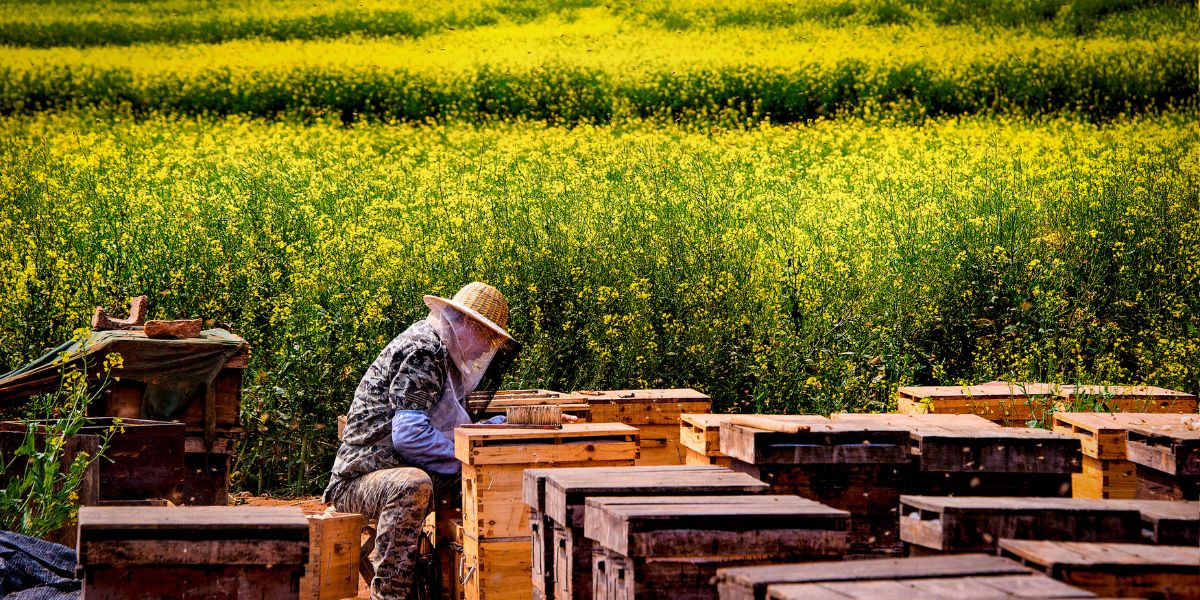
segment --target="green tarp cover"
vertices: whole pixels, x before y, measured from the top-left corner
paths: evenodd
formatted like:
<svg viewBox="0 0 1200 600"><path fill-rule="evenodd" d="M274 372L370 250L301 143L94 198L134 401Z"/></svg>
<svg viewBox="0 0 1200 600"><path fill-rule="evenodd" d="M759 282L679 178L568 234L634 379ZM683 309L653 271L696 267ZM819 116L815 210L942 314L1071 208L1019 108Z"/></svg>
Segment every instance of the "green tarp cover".
<svg viewBox="0 0 1200 600"><path fill-rule="evenodd" d="M91 332L85 339L68 341L28 364L0 377L0 406L11 406L37 394L58 390L63 369L82 369L85 363L90 376L101 377L105 357L111 353L120 354L123 366L110 374L126 380L145 382L146 386L142 407L142 418L169 420L197 394L203 394L206 399L206 437L212 437L212 382L225 363L246 345L243 339L223 329L212 329L201 332L200 337L191 339L150 339L139 329L133 330Z"/></svg>

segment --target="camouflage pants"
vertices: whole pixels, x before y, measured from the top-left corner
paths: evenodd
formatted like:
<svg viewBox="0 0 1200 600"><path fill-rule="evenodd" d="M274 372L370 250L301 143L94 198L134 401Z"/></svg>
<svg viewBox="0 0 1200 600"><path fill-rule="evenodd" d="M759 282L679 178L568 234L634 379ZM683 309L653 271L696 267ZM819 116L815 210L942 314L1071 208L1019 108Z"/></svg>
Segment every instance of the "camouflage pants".
<svg viewBox="0 0 1200 600"><path fill-rule="evenodd" d="M375 471L348 482L333 503L338 511L359 513L370 519L376 519L376 546L374 560L375 575L370 584L372 600L403 600L408 598L413 586L413 574L418 555L418 544L424 522L433 505L433 483L427 473L417 468L403 467Z"/></svg>

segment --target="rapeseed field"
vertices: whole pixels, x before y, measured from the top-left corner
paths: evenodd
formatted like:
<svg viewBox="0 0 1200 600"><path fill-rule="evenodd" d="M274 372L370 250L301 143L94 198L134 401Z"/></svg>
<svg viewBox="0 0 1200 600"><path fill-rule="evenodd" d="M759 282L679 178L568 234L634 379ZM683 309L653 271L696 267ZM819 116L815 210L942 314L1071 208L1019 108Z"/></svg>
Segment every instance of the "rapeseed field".
<svg viewBox="0 0 1200 600"><path fill-rule="evenodd" d="M153 318L201 317L230 327L253 344L236 483L255 490L308 491L322 487L336 439L331 431L364 370L385 343L422 314L421 293L449 294L474 278L495 283L511 298L513 330L525 346L509 385L563 389L693 385L713 395L717 411L887 411L900 384L1001 380L1147 383L1194 391L1200 388L1200 129L1196 99L1200 45L1194 4L1127 0L962 2L954 0L813 0L809 2L451 2L427 6L403 0L345 3L164 0L160 3L16 3L0 8L0 303L0 372L19 365L70 336L97 305L120 306L132 295L151 294Z"/></svg>

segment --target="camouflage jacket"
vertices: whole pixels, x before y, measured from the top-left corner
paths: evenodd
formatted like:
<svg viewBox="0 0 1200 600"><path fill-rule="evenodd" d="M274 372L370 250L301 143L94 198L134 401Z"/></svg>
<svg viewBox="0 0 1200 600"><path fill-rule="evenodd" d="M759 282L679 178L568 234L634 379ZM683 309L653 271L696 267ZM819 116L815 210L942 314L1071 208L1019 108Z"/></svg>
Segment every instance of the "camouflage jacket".
<svg viewBox="0 0 1200 600"><path fill-rule="evenodd" d="M392 421L397 410L412 410L426 412L441 397L448 371L448 352L431 325L421 319L389 343L365 373L354 395L342 441L336 456L330 481L325 491L325 500L331 502L345 482L376 470L408 466L391 445Z"/></svg>

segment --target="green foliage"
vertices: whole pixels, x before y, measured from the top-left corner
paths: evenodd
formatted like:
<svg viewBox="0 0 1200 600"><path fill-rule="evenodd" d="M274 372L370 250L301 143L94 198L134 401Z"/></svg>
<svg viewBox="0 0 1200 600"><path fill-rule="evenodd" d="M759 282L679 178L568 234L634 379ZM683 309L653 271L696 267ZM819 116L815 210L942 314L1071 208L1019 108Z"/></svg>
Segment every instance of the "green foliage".
<svg viewBox="0 0 1200 600"><path fill-rule="evenodd" d="M336 119L303 124L236 118L132 117L90 112L6 119L0 128L1 195L12 200L0 217L0 364L17 365L86 320L92 305L123 306L132 295L150 293L152 318L201 317L229 325L253 344L243 407L247 438L239 449L238 482L249 489L319 491L336 441L332 425L347 408L358 380L384 344L423 314L422 293L449 295L473 278L494 283L511 298L511 327L525 348L507 385L564 389L691 385L714 395L717 410L784 412L879 411L892 407L899 384L1010 381L1148 383L1195 392L1200 384L1200 132L1194 110L1094 125L1067 118L1031 121L976 117L911 124L859 119L717 131L644 123L565 129L536 124L342 127Z"/></svg>
<svg viewBox="0 0 1200 600"><path fill-rule="evenodd" d="M77 516L79 505L78 491L90 466L101 458L119 422L102 435L98 455L92 456L83 450L70 457L68 440L87 424L87 405L96 397L88 392L89 384L85 369L64 371L60 389L56 394L40 399L39 419L29 421L22 443L9 456L0 455L0 480L6 483L0 491L0 529L17 532L34 537L44 537L72 522ZM105 360L105 373L120 363L120 355L110 354Z"/></svg>

